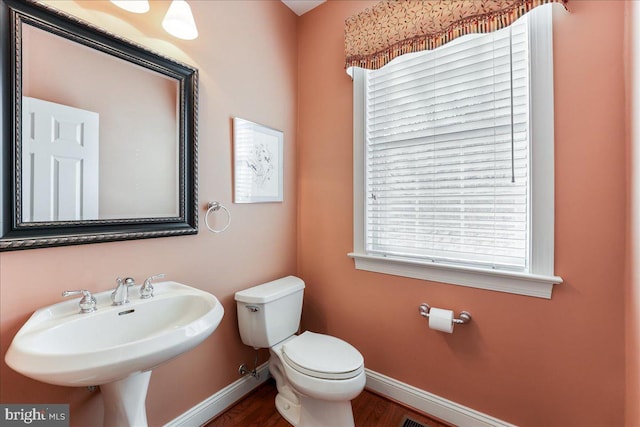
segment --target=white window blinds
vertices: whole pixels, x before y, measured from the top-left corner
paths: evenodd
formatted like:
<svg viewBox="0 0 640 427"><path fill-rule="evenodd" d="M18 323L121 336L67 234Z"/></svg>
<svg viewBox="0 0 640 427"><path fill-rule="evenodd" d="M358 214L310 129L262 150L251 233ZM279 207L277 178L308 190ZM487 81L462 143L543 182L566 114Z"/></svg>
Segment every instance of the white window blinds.
<svg viewBox="0 0 640 427"><path fill-rule="evenodd" d="M507 28L493 33L463 37L436 50L401 56L379 70L365 71L365 172L366 203L365 245L369 254L510 270L527 271L529 255L529 89L529 37L526 17Z"/></svg>

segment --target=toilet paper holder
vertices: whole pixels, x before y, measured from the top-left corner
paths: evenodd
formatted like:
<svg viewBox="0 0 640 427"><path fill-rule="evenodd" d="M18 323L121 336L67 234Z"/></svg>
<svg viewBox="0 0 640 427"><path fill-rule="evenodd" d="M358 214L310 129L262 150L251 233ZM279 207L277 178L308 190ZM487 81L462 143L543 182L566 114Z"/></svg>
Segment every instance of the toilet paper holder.
<svg viewBox="0 0 640 427"><path fill-rule="evenodd" d="M459 316L459 318L455 318L452 320L454 324L464 324L468 323L473 319L470 313L466 311L462 311ZM422 317L429 318L429 312L431 308L427 303L423 303L419 305L419 313Z"/></svg>

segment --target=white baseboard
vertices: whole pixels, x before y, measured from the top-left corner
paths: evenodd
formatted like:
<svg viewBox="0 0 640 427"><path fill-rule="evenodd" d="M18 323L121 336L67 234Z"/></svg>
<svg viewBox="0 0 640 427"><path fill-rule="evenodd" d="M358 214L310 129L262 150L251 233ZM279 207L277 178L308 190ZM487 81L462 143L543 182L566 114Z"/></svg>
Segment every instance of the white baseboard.
<svg viewBox="0 0 640 427"><path fill-rule="evenodd" d="M367 377L366 388L377 393L440 419L460 427L516 427L511 424L472 409L383 375L365 368Z"/></svg>
<svg viewBox="0 0 640 427"><path fill-rule="evenodd" d="M451 401L383 375L369 369L365 369L367 378L366 387L370 390L415 409L460 427L516 427L511 424ZM268 363L264 363L256 369L260 375L258 380L248 376L243 377L219 391L168 423L163 427L194 427L201 426L227 409L269 378Z"/></svg>
<svg viewBox="0 0 640 427"><path fill-rule="evenodd" d="M163 427L195 427L203 425L216 416L222 413L231 406L257 387L266 381L270 376L268 369L268 363L265 363L256 368L260 378L256 379L250 376L245 376L219 391L168 423Z"/></svg>

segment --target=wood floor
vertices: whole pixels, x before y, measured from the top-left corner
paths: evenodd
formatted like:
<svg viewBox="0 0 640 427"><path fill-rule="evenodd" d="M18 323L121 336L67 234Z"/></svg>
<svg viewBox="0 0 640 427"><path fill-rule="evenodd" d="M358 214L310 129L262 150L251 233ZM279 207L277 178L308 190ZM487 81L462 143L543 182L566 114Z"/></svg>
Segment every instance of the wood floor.
<svg viewBox="0 0 640 427"><path fill-rule="evenodd" d="M270 379L234 406L208 423L204 427L227 427L236 426L249 427L253 426L260 427L290 427L289 423L278 413L275 407L275 397L277 393L274 380ZM356 427L399 427L405 416L430 427L450 427L449 425L413 411L367 390L352 401L352 405ZM341 427L339 426L327 426L331 427Z"/></svg>

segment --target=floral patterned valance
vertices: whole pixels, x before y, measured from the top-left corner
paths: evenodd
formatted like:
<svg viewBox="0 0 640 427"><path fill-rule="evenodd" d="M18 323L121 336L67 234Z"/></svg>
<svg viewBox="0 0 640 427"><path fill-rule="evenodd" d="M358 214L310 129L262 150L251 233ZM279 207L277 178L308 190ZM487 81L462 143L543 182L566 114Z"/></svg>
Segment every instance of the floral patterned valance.
<svg viewBox="0 0 640 427"><path fill-rule="evenodd" d="M353 66L376 70L401 54L433 49L463 35L471 33L486 33L504 28L532 9L540 5L554 2L563 4L566 8L567 0L384 0L371 8L346 20L345 31L346 68Z"/></svg>

